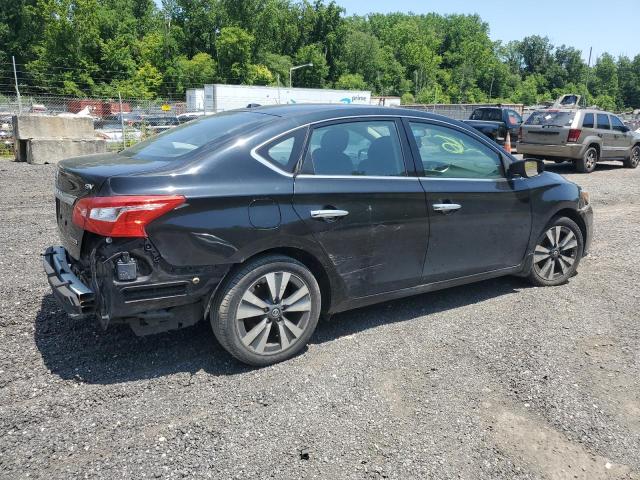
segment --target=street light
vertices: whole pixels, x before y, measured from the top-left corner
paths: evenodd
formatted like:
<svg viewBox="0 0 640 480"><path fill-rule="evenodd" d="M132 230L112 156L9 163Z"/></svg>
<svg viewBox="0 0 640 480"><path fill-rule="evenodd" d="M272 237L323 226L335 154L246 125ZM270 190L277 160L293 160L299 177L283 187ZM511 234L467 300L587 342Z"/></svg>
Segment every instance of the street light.
<svg viewBox="0 0 640 480"><path fill-rule="evenodd" d="M291 89L292 85L292 72L295 70L305 67L312 67L313 65L313 63L309 63L301 65L292 67L289 70L289 86Z"/></svg>

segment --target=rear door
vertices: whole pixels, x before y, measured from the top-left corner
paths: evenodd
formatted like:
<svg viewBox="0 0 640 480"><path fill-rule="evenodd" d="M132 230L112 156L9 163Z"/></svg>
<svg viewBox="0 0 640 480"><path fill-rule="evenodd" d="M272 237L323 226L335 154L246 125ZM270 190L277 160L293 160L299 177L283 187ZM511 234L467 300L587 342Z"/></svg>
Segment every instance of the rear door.
<svg viewBox="0 0 640 480"><path fill-rule="evenodd" d="M616 157L615 140L615 136L611 128L609 117L609 115L602 113L598 113L596 116L596 133L602 140L602 144L601 159L610 159Z"/></svg>
<svg viewBox="0 0 640 480"><path fill-rule="evenodd" d="M311 230L344 282L347 296L360 297L414 286L420 282L427 245L428 229L425 195L411 163L404 160L409 148L406 137L400 134L402 125L396 118L370 117L365 119L352 119L315 124L310 131L302 172L295 177L294 208Z"/></svg>
<svg viewBox="0 0 640 480"><path fill-rule="evenodd" d="M522 143L549 145L563 145L567 143L569 131L576 115L576 111L548 110L539 110L530 115L523 127Z"/></svg>
<svg viewBox="0 0 640 480"><path fill-rule="evenodd" d="M420 180L427 194L427 205L430 222L429 246L423 272L425 283L438 282L518 266L524 260L531 230L531 217L529 193L524 179L507 180L499 151L459 128L448 124L411 119L405 122L411 138L415 158L419 160L417 167L422 169Z"/></svg>

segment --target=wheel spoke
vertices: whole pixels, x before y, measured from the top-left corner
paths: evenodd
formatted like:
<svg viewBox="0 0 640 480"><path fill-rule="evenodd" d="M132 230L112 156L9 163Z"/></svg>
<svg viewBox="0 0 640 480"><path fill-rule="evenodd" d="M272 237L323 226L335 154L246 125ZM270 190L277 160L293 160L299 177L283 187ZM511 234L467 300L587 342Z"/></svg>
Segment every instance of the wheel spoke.
<svg viewBox="0 0 640 480"><path fill-rule="evenodd" d="M546 233L546 236L552 247L553 246L555 245L553 230L553 229L549 229Z"/></svg>
<svg viewBox="0 0 640 480"><path fill-rule="evenodd" d="M560 248L561 251L565 251L573 249L577 247L578 245L577 241L575 238L570 241L566 243L562 246Z"/></svg>
<svg viewBox="0 0 640 480"><path fill-rule="evenodd" d="M570 267L571 266L575 263L575 259L571 257L564 255L561 254L559 258L564 262Z"/></svg>
<svg viewBox="0 0 640 480"><path fill-rule="evenodd" d="M541 245L537 245L535 249L534 256L534 263L538 264L539 263L549 258L550 256L550 250L546 248Z"/></svg>
<svg viewBox="0 0 640 480"><path fill-rule="evenodd" d="M265 329L268 323L267 319L265 318L260 322L253 328L242 338L242 342L247 346L249 346Z"/></svg>
<svg viewBox="0 0 640 480"><path fill-rule="evenodd" d="M297 326L285 317L282 317L282 320L287 329L297 338L301 336L303 332L303 330Z"/></svg>
<svg viewBox="0 0 640 480"><path fill-rule="evenodd" d="M256 347L256 352L261 354L264 353L264 350L267 343L268 339L273 323L267 323L263 333Z"/></svg>
<svg viewBox="0 0 640 480"><path fill-rule="evenodd" d="M281 302L283 298L291 276L291 274L287 272L282 272L280 276L280 280L277 291L277 297Z"/></svg>
<svg viewBox="0 0 640 480"><path fill-rule="evenodd" d="M547 279L552 279L553 277L554 266L555 262L552 258L549 258L541 270L540 273L541 276Z"/></svg>
<svg viewBox="0 0 640 480"><path fill-rule="evenodd" d="M554 236L555 242L554 240L554 245L557 246L559 245L561 232L561 228L560 226L556 226L555 228L554 226Z"/></svg>
<svg viewBox="0 0 640 480"><path fill-rule="evenodd" d="M560 250L565 250L567 245L571 243L573 239L574 240L575 240L575 236L573 232L569 231L564 238L560 244L558 245Z"/></svg>
<svg viewBox="0 0 640 480"><path fill-rule="evenodd" d="M236 315L236 320L239 320L264 315L265 313L263 309L249 303L244 303L246 302L242 301L238 307Z"/></svg>
<svg viewBox="0 0 640 480"><path fill-rule="evenodd" d="M570 267L567 265L558 257L556 260L556 264L560 266L561 271L563 275L567 272L565 271Z"/></svg>
<svg viewBox="0 0 640 480"><path fill-rule="evenodd" d="M288 307L292 305L299 300L304 297L304 296L309 294L309 292L308 288L304 285L303 285L296 291L291 295L288 298L284 299L282 303Z"/></svg>
<svg viewBox="0 0 640 480"><path fill-rule="evenodd" d="M265 275L270 295L271 300L274 304L275 303L278 296L276 273L269 273Z"/></svg>
<svg viewBox="0 0 640 480"><path fill-rule="evenodd" d="M311 303L309 299L308 298L304 298L300 300L299 300L286 308L286 312L306 312L311 310Z"/></svg>
<svg viewBox="0 0 640 480"><path fill-rule="evenodd" d="M243 296L242 300L262 309L267 308L270 306L250 291L248 289Z"/></svg>
<svg viewBox="0 0 640 480"><path fill-rule="evenodd" d="M279 322L278 325L280 340L281 347L283 350L289 347L290 343L285 327L282 322Z"/></svg>

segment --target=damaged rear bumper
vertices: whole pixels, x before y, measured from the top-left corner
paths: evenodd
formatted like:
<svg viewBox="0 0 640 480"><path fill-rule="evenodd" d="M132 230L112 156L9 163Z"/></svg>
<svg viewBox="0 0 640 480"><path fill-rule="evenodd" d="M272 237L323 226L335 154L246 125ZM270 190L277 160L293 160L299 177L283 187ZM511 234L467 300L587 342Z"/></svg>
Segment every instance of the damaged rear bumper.
<svg viewBox="0 0 640 480"><path fill-rule="evenodd" d="M43 265L49 284L56 299L70 317L75 318L80 318L92 315L95 312L96 298L95 292L81 281L71 270L66 250L62 247L48 247L43 254Z"/></svg>

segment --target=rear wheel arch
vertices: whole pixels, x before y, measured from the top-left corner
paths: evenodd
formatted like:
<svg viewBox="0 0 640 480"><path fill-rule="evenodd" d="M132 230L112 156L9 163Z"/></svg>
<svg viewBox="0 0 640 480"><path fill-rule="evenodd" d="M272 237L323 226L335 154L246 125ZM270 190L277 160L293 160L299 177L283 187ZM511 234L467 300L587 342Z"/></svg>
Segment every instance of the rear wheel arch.
<svg viewBox="0 0 640 480"><path fill-rule="evenodd" d="M205 319L209 314L210 309L221 286L238 270L242 268L248 263L253 261L261 257L272 255L283 255L298 261L311 271L318 283L320 289L322 302L321 311L326 312L330 310L334 296L334 290L328 267L314 255L305 250L295 247L276 247L263 250L255 253L243 259L243 261L235 264L229 269L216 288L211 294L204 313Z"/></svg>

